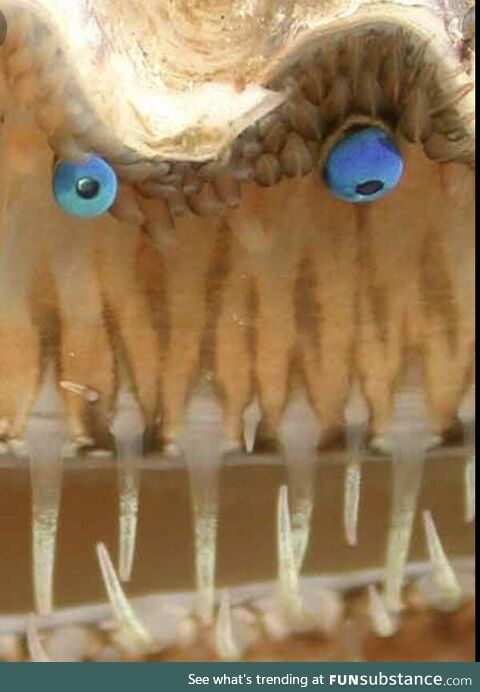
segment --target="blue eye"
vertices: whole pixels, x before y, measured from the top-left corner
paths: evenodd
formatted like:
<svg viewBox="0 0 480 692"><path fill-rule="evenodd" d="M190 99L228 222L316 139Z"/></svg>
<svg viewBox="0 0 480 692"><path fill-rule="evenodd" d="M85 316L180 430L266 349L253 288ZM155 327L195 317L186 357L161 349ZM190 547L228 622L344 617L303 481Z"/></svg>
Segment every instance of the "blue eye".
<svg viewBox="0 0 480 692"><path fill-rule="evenodd" d="M332 149L328 155L324 169L324 177L327 185L334 196L342 200L359 203L372 201L383 197L397 185L403 173L404 165L401 154L396 144L388 134L378 127L366 127L346 134Z"/></svg>
<svg viewBox="0 0 480 692"><path fill-rule="evenodd" d="M91 156L86 162L78 164L63 162L58 163L55 169L53 179L53 191L56 201L63 210L71 215L87 218L96 217L106 212L112 205L116 198L118 186L116 174L113 170L101 157Z"/></svg>

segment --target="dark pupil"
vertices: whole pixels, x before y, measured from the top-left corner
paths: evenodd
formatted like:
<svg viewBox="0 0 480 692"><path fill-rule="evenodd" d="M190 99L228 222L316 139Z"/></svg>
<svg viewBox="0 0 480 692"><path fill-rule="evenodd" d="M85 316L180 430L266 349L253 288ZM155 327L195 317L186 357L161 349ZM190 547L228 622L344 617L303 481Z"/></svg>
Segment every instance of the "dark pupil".
<svg viewBox="0 0 480 692"><path fill-rule="evenodd" d="M370 180L363 183L358 184L356 188L356 193L367 196L374 194L382 189L384 185L382 181L376 180Z"/></svg>
<svg viewBox="0 0 480 692"><path fill-rule="evenodd" d="M93 198L97 196L100 189L100 184L95 180L91 178L86 177L78 180L76 184L76 190L78 195L82 198L88 200Z"/></svg>

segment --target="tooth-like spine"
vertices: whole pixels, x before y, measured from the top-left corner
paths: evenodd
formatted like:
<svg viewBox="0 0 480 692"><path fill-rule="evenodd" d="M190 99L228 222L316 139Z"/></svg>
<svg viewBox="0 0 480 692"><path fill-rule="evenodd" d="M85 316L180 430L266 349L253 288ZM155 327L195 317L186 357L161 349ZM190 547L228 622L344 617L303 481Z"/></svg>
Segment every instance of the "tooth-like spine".
<svg viewBox="0 0 480 692"><path fill-rule="evenodd" d="M216 547L218 524L218 502L216 485L218 481L213 475L206 472L212 478L208 479L205 477L194 483L193 492L195 536L196 576L198 600L198 615L205 624L212 622L215 597ZM210 488L200 488L205 482L205 486L215 486L214 496L209 492Z"/></svg>
<svg viewBox="0 0 480 692"><path fill-rule="evenodd" d="M361 447L364 436L364 426L360 425L349 426L349 441L350 457L345 470L344 493L344 523L345 535L348 545L353 546L357 545L358 519L360 501L362 473L361 454Z"/></svg>
<svg viewBox="0 0 480 692"><path fill-rule="evenodd" d="M121 400L121 408L114 419L111 426L111 431L114 437L117 456L119 498L119 573L121 581L130 581L135 551L139 502L140 478L140 460L143 450L143 438L145 426L140 410L133 397L125 394Z"/></svg>
<svg viewBox="0 0 480 692"><path fill-rule="evenodd" d="M314 505L314 488L313 469L311 469L312 473L308 474L311 480L311 491L303 493L293 504L291 515L292 543L297 571L300 572L305 558L309 542L312 516Z"/></svg>
<svg viewBox="0 0 480 692"><path fill-rule="evenodd" d="M35 606L36 612L42 615L49 615L53 606L53 581L63 474L62 448L64 439L64 429L59 420L62 406L57 393L57 384L55 375L51 368L45 374L42 388L27 424L25 450L29 460L31 488L33 582ZM37 415L37 410L43 411L47 410L49 414L47 418Z"/></svg>
<svg viewBox="0 0 480 692"><path fill-rule="evenodd" d="M303 605L299 589L299 582L297 564L295 557L288 501L288 490L286 485L280 487L277 506L277 544L278 566L278 575L280 602L288 617L292 617L296 618L301 615L303 609Z"/></svg>
<svg viewBox="0 0 480 692"><path fill-rule="evenodd" d="M430 511L426 510L423 514L424 527L428 550L433 573L433 579L436 591L433 595L434 599L434 604L440 608L448 611L456 609L460 605L462 598L462 591L460 585L453 569L446 555L441 542L432 516Z"/></svg>
<svg viewBox="0 0 480 692"><path fill-rule="evenodd" d="M235 640L233 632L232 614L229 593L226 589L221 596L214 633L215 649L218 657L223 660L230 661L234 661L241 658L242 652L240 648Z"/></svg>
<svg viewBox="0 0 480 692"><path fill-rule="evenodd" d="M301 571L310 538L311 520L314 506L315 492L315 476L317 460L317 447L319 435L319 427L318 422L309 404L301 399L291 402L284 414L280 430L280 436L285 463L287 467L290 502L291 509L290 514L293 550L298 574Z"/></svg>
<svg viewBox="0 0 480 692"><path fill-rule="evenodd" d="M102 543L98 543L96 548L99 565L107 594L118 626L124 630L129 636L132 642L133 647L138 648L142 651L148 651L152 645L152 638L145 627L138 618L124 593L112 563L106 546Z"/></svg>
<svg viewBox="0 0 480 692"><path fill-rule="evenodd" d="M358 538L357 534L362 472L362 466L359 457L354 457L348 464L345 470L344 510L344 521L345 535L348 545L353 546L357 545Z"/></svg>
<svg viewBox="0 0 480 692"><path fill-rule="evenodd" d="M465 500L465 521L468 523L472 523L475 519L475 455L471 454L465 463L464 470Z"/></svg>
<svg viewBox="0 0 480 692"><path fill-rule="evenodd" d="M244 415L244 437L245 447L247 454L251 454L253 450L254 446L256 432L261 418L260 410L257 401L255 401L246 408Z"/></svg>
<svg viewBox="0 0 480 692"><path fill-rule="evenodd" d="M32 614L28 617L26 633L27 647L31 662L40 663L47 663L52 662L46 653L40 640L37 627L35 614Z"/></svg>
<svg viewBox="0 0 480 692"><path fill-rule="evenodd" d="M382 597L379 593L376 586L372 584L368 587L368 610L373 632L379 637L386 638L393 636L397 630L396 616L388 610Z"/></svg>
<svg viewBox="0 0 480 692"><path fill-rule="evenodd" d="M404 571L410 545L411 537L423 472L423 450L419 449L415 437L408 439L405 435L394 446L393 455L393 497L390 523L387 542L387 552L385 572L385 600L389 610L398 611L402 609L401 595Z"/></svg>
<svg viewBox="0 0 480 692"><path fill-rule="evenodd" d="M36 611L40 614L47 615L52 611L53 603L53 583L61 492L63 473L63 465L60 446L50 448L47 442L38 448L33 444L29 444L31 482L32 488L32 525L33 537L32 542L33 576Z"/></svg>
<svg viewBox="0 0 480 692"><path fill-rule="evenodd" d="M190 482L193 513L195 544L195 562L197 597L197 613L203 624L209 625L213 623L215 600L215 586L219 500L219 479L221 463L222 435L221 415L216 400L213 396L193 398L188 410L186 428L183 444Z"/></svg>
<svg viewBox="0 0 480 692"><path fill-rule="evenodd" d="M475 441L475 420L470 420L464 423L465 433L465 442L468 449L472 449L465 462L464 471L465 505L465 521L469 523L473 522L475 518L475 453L474 449Z"/></svg>

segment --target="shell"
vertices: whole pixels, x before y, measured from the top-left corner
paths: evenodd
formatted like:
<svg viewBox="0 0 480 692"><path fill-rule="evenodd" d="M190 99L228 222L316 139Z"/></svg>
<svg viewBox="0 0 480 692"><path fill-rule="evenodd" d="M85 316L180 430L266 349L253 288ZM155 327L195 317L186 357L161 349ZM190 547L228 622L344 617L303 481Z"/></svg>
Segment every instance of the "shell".
<svg viewBox="0 0 480 692"><path fill-rule="evenodd" d="M284 78L292 66L307 58L328 36L383 24L414 32L420 43L428 41L427 60L436 66L435 84L447 84L451 93L458 92L469 79L459 46L460 31L467 8L464 0L446 3L441 0L376 0L258 0L176 0L167 3L144 0L102 0L65 3L60 0L8 0L1 5L10 29L2 52L8 56L3 62L7 72L13 73L12 54L20 50L26 57L22 69L32 78L26 81L18 78L18 67L11 85L13 92L28 88L28 97L37 104L47 96L45 83L55 64L69 86L55 95L66 111L62 132L75 131L68 105L74 100L86 128L82 142L120 160L128 154L140 159L164 159L202 161L221 157L240 132L276 108L288 97ZM455 106L458 121L464 123L465 137L473 142L473 91L469 91ZM62 137L56 137L57 146L61 148Z"/></svg>

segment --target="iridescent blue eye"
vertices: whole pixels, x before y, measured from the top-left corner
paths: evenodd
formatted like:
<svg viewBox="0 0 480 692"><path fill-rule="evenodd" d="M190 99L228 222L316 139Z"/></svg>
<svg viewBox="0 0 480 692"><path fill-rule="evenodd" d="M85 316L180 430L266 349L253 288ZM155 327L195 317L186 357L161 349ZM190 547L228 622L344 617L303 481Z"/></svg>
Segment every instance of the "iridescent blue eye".
<svg viewBox="0 0 480 692"><path fill-rule="evenodd" d="M112 205L116 198L118 186L116 174L113 170L101 157L91 156L86 162L77 164L64 162L58 163L55 169L53 179L53 191L56 201L63 210L71 215L87 218L96 217L106 212Z"/></svg>
<svg viewBox="0 0 480 692"><path fill-rule="evenodd" d="M324 170L324 177L327 185L334 196L342 200L359 203L373 201L384 196L397 185L402 175L404 168L402 156L396 144L390 136L380 128L374 127L366 127L348 133L331 149L326 160Z"/></svg>

